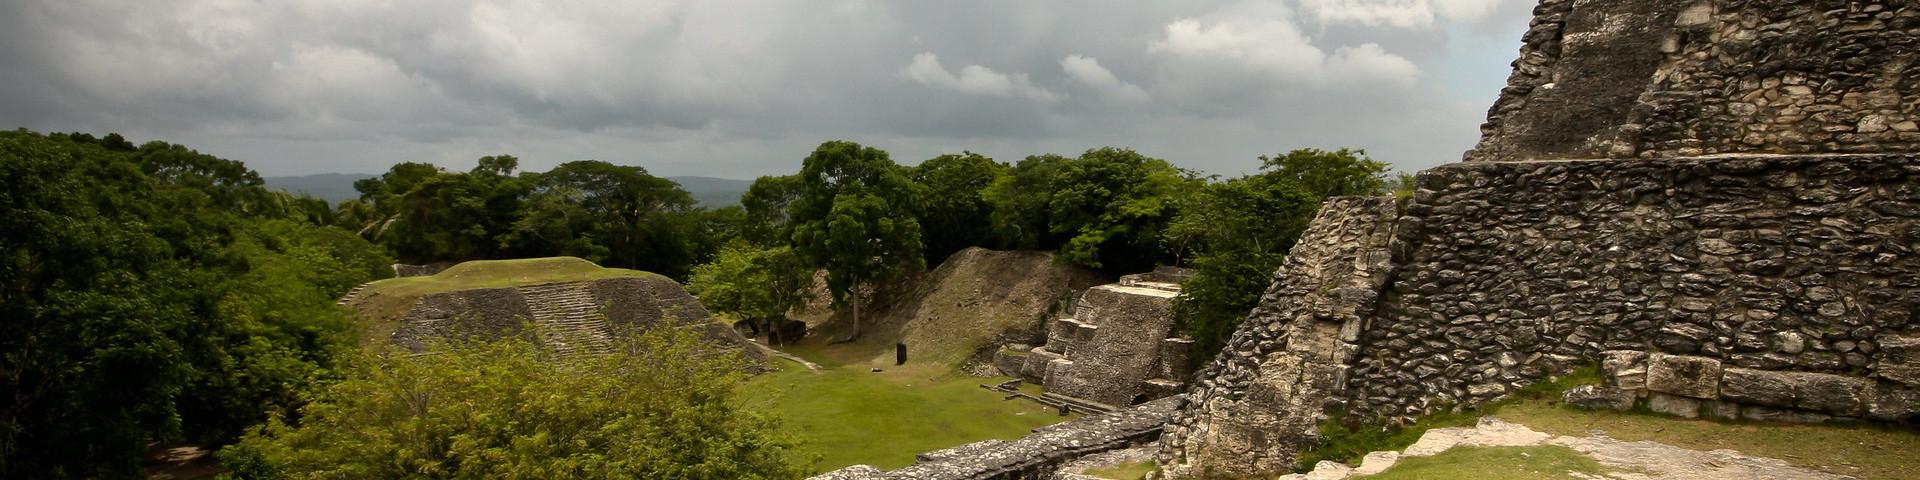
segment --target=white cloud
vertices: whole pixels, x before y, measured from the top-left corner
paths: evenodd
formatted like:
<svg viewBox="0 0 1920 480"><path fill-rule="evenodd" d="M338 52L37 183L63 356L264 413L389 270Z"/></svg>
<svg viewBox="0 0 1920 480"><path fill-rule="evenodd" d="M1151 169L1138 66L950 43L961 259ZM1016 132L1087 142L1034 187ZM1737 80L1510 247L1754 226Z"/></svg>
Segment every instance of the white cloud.
<svg viewBox="0 0 1920 480"><path fill-rule="evenodd" d="M1431 28L1440 18L1467 22L1473 22L1484 18L1504 0L1299 0L1301 9L1323 25L1332 24L1355 24L1373 27L1384 26L1402 28Z"/></svg>
<svg viewBox="0 0 1920 480"><path fill-rule="evenodd" d="M1421 73L1411 61L1388 52L1377 44L1369 43L1351 47L1341 46L1330 56L1301 31L1290 19L1282 17L1254 20L1239 18L1208 23L1190 18L1173 21L1164 27L1164 36L1150 44L1149 52L1164 54L1176 60L1173 69L1200 68L1219 72L1221 64L1229 64L1250 73L1257 73L1284 84L1308 87L1327 87L1339 82L1381 82L1400 85L1411 85ZM1214 65L1192 65L1193 61Z"/></svg>
<svg viewBox="0 0 1920 480"><path fill-rule="evenodd" d="M1004 74L980 65L970 65L962 68L957 76L940 64L935 54L922 52L916 55L911 63L900 71L904 76L921 84L976 95L1027 98L1044 102L1052 102L1059 99L1059 95L1045 89L1034 86L1025 74Z"/></svg>
<svg viewBox="0 0 1920 480"><path fill-rule="evenodd" d="M1064 57L1060 62L1063 69L1072 80L1097 90L1110 97L1131 102L1143 102L1150 99L1149 95L1139 86L1121 80L1110 71L1099 64L1097 59L1077 54Z"/></svg>

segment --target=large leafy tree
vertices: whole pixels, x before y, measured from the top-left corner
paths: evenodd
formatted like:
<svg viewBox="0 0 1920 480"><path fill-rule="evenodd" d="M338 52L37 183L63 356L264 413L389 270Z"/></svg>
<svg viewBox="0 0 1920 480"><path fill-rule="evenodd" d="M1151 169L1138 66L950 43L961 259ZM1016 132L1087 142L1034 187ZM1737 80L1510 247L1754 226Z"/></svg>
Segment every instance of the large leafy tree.
<svg viewBox="0 0 1920 480"><path fill-rule="evenodd" d="M804 160L801 175L801 193L788 206L791 240L795 252L810 266L826 269L828 289L835 305L852 305L853 327L850 340L860 337L860 293L864 287L890 281L908 272L924 268L920 226L912 209L920 188L882 150L845 141L825 142Z"/></svg>
<svg viewBox="0 0 1920 480"><path fill-rule="evenodd" d="M697 218L690 216L694 203L690 194L670 180L654 176L641 167L616 165L600 161L584 160L565 163L539 176L537 191L562 198L540 205L573 204L586 216L585 225L573 230L574 235L585 237L606 252L603 258L589 258L604 264L646 270L683 279L697 252L690 229L696 227ZM534 213L551 216L555 213Z"/></svg>
<svg viewBox="0 0 1920 480"><path fill-rule="evenodd" d="M798 478L805 473L795 453L795 442L768 417L738 405L736 389L742 376L736 357L702 350L696 334L670 329L623 335L612 354L560 359L524 338L438 345L436 355L362 355L353 376L320 390L294 423L274 421L219 454L222 462L243 478L308 478L775 479Z"/></svg>
<svg viewBox="0 0 1920 480"><path fill-rule="evenodd" d="M1054 234L1050 226L1050 218L1053 182L1060 170L1073 159L1062 156L1049 154L1027 157L1010 168L1005 175L999 176L980 194L990 208L989 218L997 243L1010 248L1032 250L1054 250L1064 244L1066 237Z"/></svg>
<svg viewBox="0 0 1920 480"><path fill-rule="evenodd" d="M722 312L733 313L767 327L769 320L783 319L786 313L807 302L814 278L813 269L809 268L787 247L759 247L743 240L728 243L711 262L695 267L688 286L707 308ZM762 328L771 333L774 343L787 341L778 337L779 328Z"/></svg>
<svg viewBox="0 0 1920 480"><path fill-rule="evenodd" d="M929 264L938 263L957 251L972 246L992 245L991 207L981 193L1007 172L1008 167L987 157L970 152L959 154L943 155L930 159L911 169L911 179L926 187L926 193L918 204L920 210L919 221L923 231L925 258Z"/></svg>
<svg viewBox="0 0 1920 480"><path fill-rule="evenodd" d="M244 427L296 402L300 390L332 369L331 355L348 342L346 319L330 302L353 285L371 278L389 261L369 244L343 231L302 223L298 200L261 189L258 175L238 163L158 142L135 148L119 136L39 135L24 131L0 133L0 175L10 180L0 191L0 432L0 478L122 477L137 474L140 454L150 442L185 440L224 444Z"/></svg>
<svg viewBox="0 0 1920 480"><path fill-rule="evenodd" d="M784 245L790 242L790 228L788 214L788 206L799 197L805 184L798 175L766 176L757 178L742 196L741 203L744 215L740 236L754 243L762 245Z"/></svg>
<svg viewBox="0 0 1920 480"><path fill-rule="evenodd" d="M1194 195L1187 197L1164 236L1181 251L1193 253L1191 264L1198 272L1183 284L1182 294L1172 310L1183 331L1196 340L1197 359L1210 358L1219 351L1271 281L1271 277L1326 197L1376 194L1382 191L1387 165L1367 158L1363 151L1344 149L1332 151L1301 149L1279 155L1263 156L1259 173L1209 184Z"/></svg>
<svg viewBox="0 0 1920 480"><path fill-rule="evenodd" d="M1162 233L1176 210L1176 199L1197 187L1200 183L1165 161L1145 156L1128 149L1100 148L1087 151L1080 157L1062 165L1051 181L1048 207L1050 232L1067 238L1059 253L1067 263L1114 272L1130 272L1148 269L1166 256L1168 250L1161 245Z"/></svg>

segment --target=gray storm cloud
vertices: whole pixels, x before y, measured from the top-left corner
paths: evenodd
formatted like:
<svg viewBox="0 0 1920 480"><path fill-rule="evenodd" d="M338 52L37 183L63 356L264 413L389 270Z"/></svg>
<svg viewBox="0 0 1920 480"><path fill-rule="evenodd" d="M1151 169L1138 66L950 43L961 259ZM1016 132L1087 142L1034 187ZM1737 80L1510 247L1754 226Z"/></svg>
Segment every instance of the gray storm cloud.
<svg viewBox="0 0 1920 480"><path fill-rule="evenodd" d="M227 1L127 2L14 0L0 5L0 127L58 131L122 132L136 139L164 139L246 162L264 173L377 172L399 161L430 161L461 169L483 154L514 153L532 170L583 157L642 165L658 173L742 178L793 171L813 145L828 139L852 139L887 149L903 164L966 148L1009 161L1037 153L1073 153L1100 145L1126 146L1205 172L1232 174L1252 169L1257 155L1302 147L1360 147L1408 171L1452 160L1473 142L1527 19L1525 0L1294 0L1267 2L1129 2L643 1Z"/></svg>

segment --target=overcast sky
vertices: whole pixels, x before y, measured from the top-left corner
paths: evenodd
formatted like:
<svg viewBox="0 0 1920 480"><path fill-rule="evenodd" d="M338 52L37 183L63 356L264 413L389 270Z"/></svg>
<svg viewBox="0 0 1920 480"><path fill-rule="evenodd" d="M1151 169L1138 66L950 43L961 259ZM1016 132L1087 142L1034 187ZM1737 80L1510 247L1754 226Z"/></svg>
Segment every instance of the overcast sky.
<svg viewBox="0 0 1920 480"><path fill-rule="evenodd" d="M1038 153L1076 154L1092 146L1125 146L1202 172L1234 175L1257 168L1257 156L1303 147L1358 147L1407 171L1453 161L1469 148L1515 57L1533 0L1028 1L730 1L173 0L165 1L0 0L0 128L123 133L135 141L166 140L246 163L266 175L379 172L398 161L426 161L465 170L481 155L513 154L531 171L582 158L641 165L656 174L743 178L796 171L802 158L824 140L848 139L885 149L901 164L914 164L940 153L972 150L1009 162Z"/></svg>

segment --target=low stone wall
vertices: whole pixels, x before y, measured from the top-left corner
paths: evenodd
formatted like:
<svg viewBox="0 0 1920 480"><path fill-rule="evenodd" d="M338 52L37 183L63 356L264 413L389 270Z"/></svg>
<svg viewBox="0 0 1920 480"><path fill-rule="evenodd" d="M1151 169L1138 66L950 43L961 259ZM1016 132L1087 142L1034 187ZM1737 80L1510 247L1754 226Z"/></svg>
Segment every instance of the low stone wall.
<svg viewBox="0 0 1920 480"><path fill-rule="evenodd" d="M458 263L454 262L437 262L423 265L397 264L392 264L391 267L395 273L396 277L406 277L431 276L439 273Z"/></svg>
<svg viewBox="0 0 1920 480"><path fill-rule="evenodd" d="M1577 406L1625 410L1642 405L1655 412L1688 418L1743 419L1747 420L1806 422L1871 420L1900 421L1912 416L1920 402L1920 390L1899 382L1834 374L1763 370L1727 366L1715 358L1643 352L1634 349L1603 352L1604 385L1579 388L1566 393L1566 401Z"/></svg>
<svg viewBox="0 0 1920 480"><path fill-rule="evenodd" d="M953 480L1048 480L1061 465L1087 455L1139 446L1159 437L1163 426L1183 397L1170 397L1109 414L1096 415L1035 429L1032 434L1014 441L991 440L920 454L913 465L889 472L865 465L858 465L815 476L811 480L868 480L872 479Z"/></svg>

